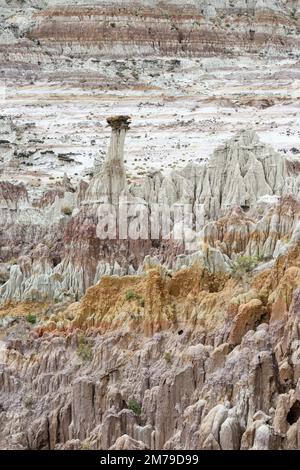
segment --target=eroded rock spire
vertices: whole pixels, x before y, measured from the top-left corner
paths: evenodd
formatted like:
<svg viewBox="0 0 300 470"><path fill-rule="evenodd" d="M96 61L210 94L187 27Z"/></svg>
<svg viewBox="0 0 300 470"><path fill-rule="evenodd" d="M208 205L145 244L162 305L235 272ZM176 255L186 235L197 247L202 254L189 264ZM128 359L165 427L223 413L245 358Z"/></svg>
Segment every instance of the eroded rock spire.
<svg viewBox="0 0 300 470"><path fill-rule="evenodd" d="M124 147L125 137L130 125L131 120L130 116L122 115L112 116L106 119L112 130L110 142L107 155L103 166L99 174L96 175L91 182L87 192L87 202L92 203L106 202L114 204L117 204L121 195L125 195L127 192L127 187L126 172L124 162Z"/></svg>

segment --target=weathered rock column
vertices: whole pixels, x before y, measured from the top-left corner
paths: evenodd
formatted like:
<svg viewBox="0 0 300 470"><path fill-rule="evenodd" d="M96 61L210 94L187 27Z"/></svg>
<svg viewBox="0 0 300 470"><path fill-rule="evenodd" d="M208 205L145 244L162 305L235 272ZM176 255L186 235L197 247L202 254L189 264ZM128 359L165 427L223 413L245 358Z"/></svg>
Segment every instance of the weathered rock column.
<svg viewBox="0 0 300 470"><path fill-rule="evenodd" d="M124 163L124 147L125 137L130 125L130 116L115 116L107 118L107 122L111 126L112 130L109 147L106 159L104 164L103 171L107 179L104 187L106 187L108 198L108 202L118 204L120 195L127 192L127 188L126 171Z"/></svg>
<svg viewBox="0 0 300 470"><path fill-rule="evenodd" d="M87 190L85 203L99 203L103 202L115 204L118 204L120 196L127 194L127 187L126 172L124 162L124 145L126 133L129 128L131 118L128 116L121 115L107 118L107 122L111 126L112 130L109 148L105 161L101 170L92 180Z"/></svg>

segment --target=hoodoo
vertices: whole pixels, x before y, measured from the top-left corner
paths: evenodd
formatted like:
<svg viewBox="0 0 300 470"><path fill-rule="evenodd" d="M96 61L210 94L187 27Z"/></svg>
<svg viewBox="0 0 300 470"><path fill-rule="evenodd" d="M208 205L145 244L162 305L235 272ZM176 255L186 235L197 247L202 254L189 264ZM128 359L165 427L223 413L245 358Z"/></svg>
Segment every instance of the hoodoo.
<svg viewBox="0 0 300 470"><path fill-rule="evenodd" d="M124 147L125 137L129 127L131 119L130 116L120 115L107 118L107 121L112 130L111 133L110 143L105 161L103 166L99 173L93 178L87 191L86 199L89 204L93 204L103 202L115 204L118 204L120 196L126 194L128 190L127 186L126 173L124 162Z"/></svg>

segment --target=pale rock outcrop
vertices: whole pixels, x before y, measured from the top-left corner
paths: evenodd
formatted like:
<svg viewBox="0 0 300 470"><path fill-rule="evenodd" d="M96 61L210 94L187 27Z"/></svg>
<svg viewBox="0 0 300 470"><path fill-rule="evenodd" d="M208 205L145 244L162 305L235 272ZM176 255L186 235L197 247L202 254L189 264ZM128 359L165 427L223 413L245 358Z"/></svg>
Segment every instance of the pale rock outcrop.
<svg viewBox="0 0 300 470"><path fill-rule="evenodd" d="M230 207L238 206L244 208L249 208L264 195L281 195L285 187L285 180L288 175L287 165L283 157L272 150L271 146L261 143L255 133L251 131L243 131L224 144L217 148L207 164L198 166L190 164L182 170L171 172L170 176L164 178L157 172L145 178L145 184L130 188L133 194L143 198L148 202L159 202L169 204L180 202L186 204L196 204L204 206L205 214L205 220L216 219Z"/></svg>
<svg viewBox="0 0 300 470"><path fill-rule="evenodd" d="M106 159L102 168L99 174L97 174L91 182L86 192L84 204L97 204L105 202L105 203L118 204L121 196L125 196L127 192L127 187L126 172L124 162L124 144L126 133L129 128L130 122L130 116L112 116L106 120L112 129L111 138Z"/></svg>

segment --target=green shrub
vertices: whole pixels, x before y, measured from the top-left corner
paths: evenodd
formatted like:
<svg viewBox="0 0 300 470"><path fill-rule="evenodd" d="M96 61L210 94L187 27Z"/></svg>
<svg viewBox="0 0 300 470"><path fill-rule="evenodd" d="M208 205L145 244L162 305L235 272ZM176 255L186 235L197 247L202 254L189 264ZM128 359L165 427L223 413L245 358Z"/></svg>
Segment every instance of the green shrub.
<svg viewBox="0 0 300 470"><path fill-rule="evenodd" d="M23 398L23 402L25 407L30 409L33 405L34 403L34 399L32 395L28 395Z"/></svg>
<svg viewBox="0 0 300 470"><path fill-rule="evenodd" d="M37 319L36 315L30 314L29 313L26 317L26 319L29 323L34 324L36 324L37 320Z"/></svg>
<svg viewBox="0 0 300 470"><path fill-rule="evenodd" d="M241 278L246 274L249 274L256 267L258 263L264 259L263 257L259 256L239 256L234 262L232 268L232 273L233 277L240 279Z"/></svg>
<svg viewBox="0 0 300 470"><path fill-rule="evenodd" d="M141 405L137 400L133 398L134 399L130 399L128 403L128 409L129 409L134 412L134 414L138 416L141 415L142 406Z"/></svg>
<svg viewBox="0 0 300 470"><path fill-rule="evenodd" d="M69 216L72 215L72 209L70 207L66 206L64 206L63 208L62 206L61 212L65 215Z"/></svg>
<svg viewBox="0 0 300 470"><path fill-rule="evenodd" d="M169 352L165 352L164 357L165 360L169 365L172 361L172 356L170 352L168 351Z"/></svg>
<svg viewBox="0 0 300 470"><path fill-rule="evenodd" d="M79 337L79 339L77 351L78 356L84 361L87 362L92 360L93 354L93 350L92 346L86 339L83 335Z"/></svg>
<svg viewBox="0 0 300 470"><path fill-rule="evenodd" d="M136 294L134 290L130 289L129 288L126 292L125 297L127 301L131 300L136 299Z"/></svg>

